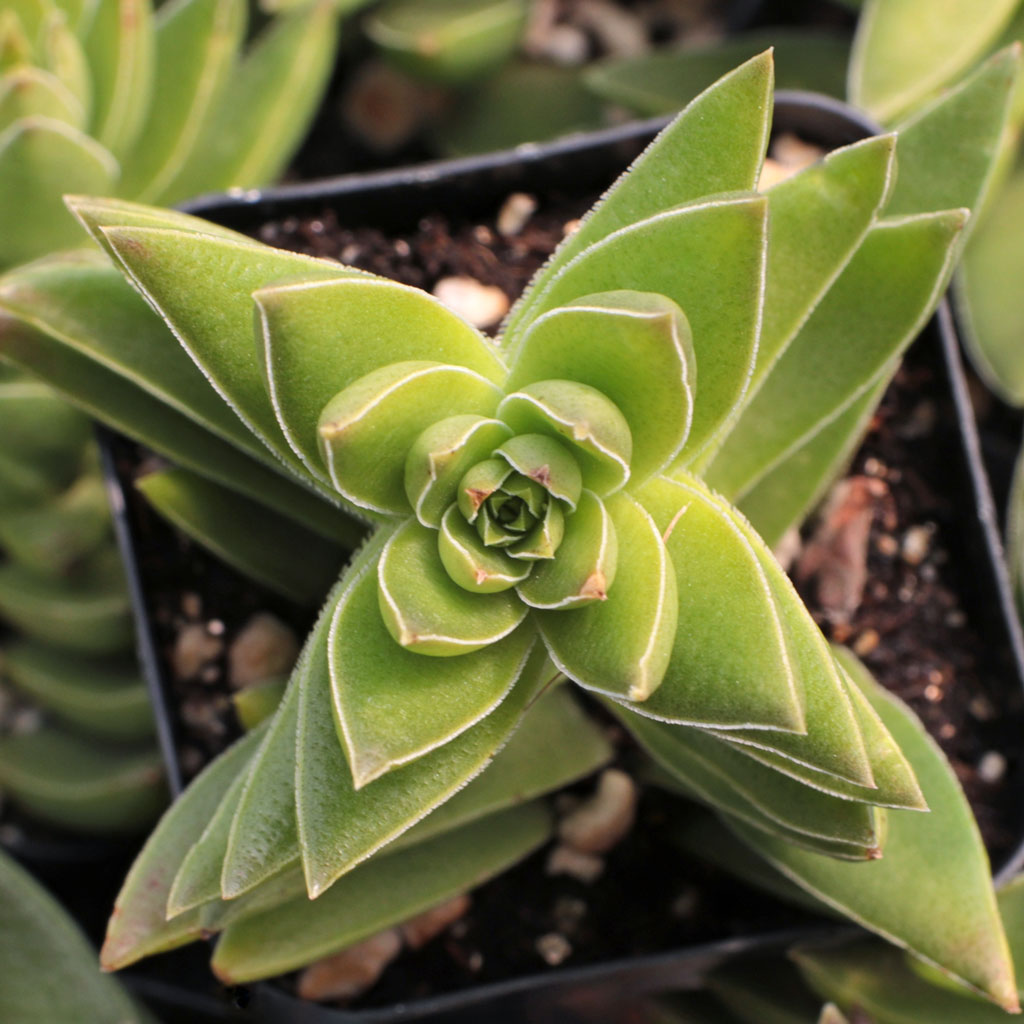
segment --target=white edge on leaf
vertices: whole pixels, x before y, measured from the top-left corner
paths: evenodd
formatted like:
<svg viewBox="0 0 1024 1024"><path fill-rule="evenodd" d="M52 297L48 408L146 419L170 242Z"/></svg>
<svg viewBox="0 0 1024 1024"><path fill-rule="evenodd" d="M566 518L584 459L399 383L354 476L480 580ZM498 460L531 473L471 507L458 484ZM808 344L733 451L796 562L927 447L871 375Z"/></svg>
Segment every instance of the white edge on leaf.
<svg viewBox="0 0 1024 1024"><path fill-rule="evenodd" d="M110 176L112 182L116 182L120 176L121 170L119 162L109 150L95 139L64 121L40 115L33 115L18 119L0 134L0 158L4 156L4 151L21 136L31 132L44 131L63 136L83 150Z"/></svg>
<svg viewBox="0 0 1024 1024"><path fill-rule="evenodd" d="M462 516L454 502L446 511L441 521L439 532L447 538L449 543L461 553L469 564L473 564L473 553L466 549L453 534L447 521L450 515ZM530 565L524 565L525 571L521 576L513 577L501 572L488 573L488 579L497 579L513 585L527 578L530 572Z"/></svg>

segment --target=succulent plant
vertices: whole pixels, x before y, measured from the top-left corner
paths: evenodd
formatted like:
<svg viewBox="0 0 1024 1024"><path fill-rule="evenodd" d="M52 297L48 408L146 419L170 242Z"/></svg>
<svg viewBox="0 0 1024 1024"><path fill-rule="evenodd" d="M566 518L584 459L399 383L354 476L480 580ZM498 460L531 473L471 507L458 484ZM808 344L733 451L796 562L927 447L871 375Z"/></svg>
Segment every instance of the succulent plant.
<svg viewBox="0 0 1024 1024"><path fill-rule="evenodd" d="M0 463L3 497L0 522L0 678L28 705L44 710L47 718L0 736L0 786L7 797L34 816L74 830L95 833L137 831L150 823L164 805L166 794L159 758L150 741L154 722L146 691L133 657L133 637L128 598L110 528L110 515L88 420L42 384L6 370L0 385L0 427L6 443Z"/></svg>
<svg viewBox="0 0 1024 1024"><path fill-rule="evenodd" d="M540 794L608 757L564 687L537 698L563 675L606 704L686 790L742 822L743 838L777 858L788 850L831 865L881 856L887 806L913 820L927 799L902 748L915 734L878 702L856 667L831 651L768 547L807 511L845 460L905 348L931 312L949 275L966 212L982 193L1017 63L1004 54L904 132L851 145L764 193L757 193L771 110L771 57L762 54L706 90L649 148L537 274L494 344L428 294L348 267L282 253L194 219L120 202L71 201L83 223L183 346L143 362L123 328L105 333L102 375L85 359L74 379L47 352L97 352L97 324L69 294L69 281L103 282L111 309L136 309L92 258L37 264L0 281L0 350L112 417L114 395L168 397L175 409L250 452L256 439L337 518L362 516L373 530L332 590L275 715L210 766L163 820L127 880L103 955L112 967L207 932L224 930L213 966L235 982L294 968L464 888L544 841L544 815L531 805L507 810L514 794ZM843 909L1012 1005L1011 971L997 946L975 960L930 939L915 915L908 925L880 894L902 884L909 861L899 860L861 907L847 880L838 881ZM971 868L980 901L963 912L998 934L998 916ZM971 159L952 162L943 143L954 123L965 130ZM503 815L502 841L476 819ZM524 788L520 772L551 768Z"/></svg>
<svg viewBox="0 0 1024 1024"><path fill-rule="evenodd" d="M97 0L87 3L65 3L54 0L18 0L0 12L0 268L18 264L59 248L81 244L81 233L62 205L61 196L69 191L128 196L168 204L205 191L264 184L279 174L302 139L329 73L334 51L338 13L336 0L317 0L273 19L245 55L247 0L175 0L154 12L151 0Z"/></svg>

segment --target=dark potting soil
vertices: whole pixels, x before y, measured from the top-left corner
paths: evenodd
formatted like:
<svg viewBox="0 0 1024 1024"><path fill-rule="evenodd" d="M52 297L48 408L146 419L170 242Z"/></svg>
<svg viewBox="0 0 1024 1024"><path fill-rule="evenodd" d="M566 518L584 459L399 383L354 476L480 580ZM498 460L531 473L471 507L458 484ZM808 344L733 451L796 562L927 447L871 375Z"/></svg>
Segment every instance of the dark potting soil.
<svg viewBox="0 0 1024 1024"><path fill-rule="evenodd" d="M997 857L1012 843L1017 769L1009 737L1019 729L1021 699L1011 674L987 639L983 618L992 611L973 602L971 554L965 540L970 498L953 475L955 431L935 351L915 350L889 388L839 495L805 530L793 563L816 616L829 635L854 647L882 683L912 705L948 756L967 790L989 847ZM548 964L580 965L790 925L809 918L680 853L671 838L670 821L682 805L662 792L643 792L636 827L608 856L605 872L596 886L545 873L546 850L475 891L469 913L421 951L403 953L355 1006L381 1005L541 970ZM440 217L427 217L406 234L388 236L374 229L340 227L333 213L269 223L256 233L264 242L350 264L430 290L445 276L463 275L515 297L592 198L582 202L549 195L516 235L501 236L493 217L485 223L454 225ZM141 562L169 680L169 655L184 624L201 623L227 646L254 610L271 610L303 635L313 615L251 585L173 532L136 500ZM236 736L222 654L209 661L198 679L172 681L180 756L188 777ZM118 451L119 470L129 479L139 471L139 452L126 443ZM619 733L621 755L629 759L629 742Z"/></svg>

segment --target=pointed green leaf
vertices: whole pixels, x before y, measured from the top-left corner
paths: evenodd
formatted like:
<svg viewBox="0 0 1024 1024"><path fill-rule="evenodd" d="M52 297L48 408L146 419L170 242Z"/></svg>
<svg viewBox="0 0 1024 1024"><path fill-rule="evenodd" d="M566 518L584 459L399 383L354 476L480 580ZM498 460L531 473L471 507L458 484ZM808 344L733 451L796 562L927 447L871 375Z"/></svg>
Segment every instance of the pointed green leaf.
<svg viewBox="0 0 1024 1024"><path fill-rule="evenodd" d="M436 0L428 5L412 0L390 0L376 8L364 23L364 31L392 62L415 77L447 84L462 84L487 73L505 61L514 51L526 26L529 5L527 0Z"/></svg>
<svg viewBox="0 0 1024 1024"><path fill-rule="evenodd" d="M155 42L152 27L152 7L149 0L99 0L84 41L85 48L93 74L94 104L91 134L117 157L123 156L136 138L147 115L152 92ZM63 190L102 193L113 191L82 189L76 186Z"/></svg>
<svg viewBox="0 0 1024 1024"><path fill-rule="evenodd" d="M337 278L352 273L335 264L273 249L262 245L174 229L114 226L100 229L108 245L133 282L163 316L171 330L211 384L245 424L266 446L301 476L311 476L283 437L254 351L252 292L273 282L300 276L309 279Z"/></svg>
<svg viewBox="0 0 1024 1024"><path fill-rule="evenodd" d="M769 580L753 545L732 515L696 483L660 479L649 482L638 495L651 516L675 567L679 609L670 661L662 687L633 710L652 717L693 724L739 726L747 723L798 731L803 728L802 704L787 653L785 633Z"/></svg>
<svg viewBox="0 0 1024 1024"><path fill-rule="evenodd" d="M1017 7L1017 0L992 0L981 7L970 0L867 0L860 18L851 58L848 87L851 102L886 123L919 104L974 63L998 37Z"/></svg>
<svg viewBox="0 0 1024 1024"><path fill-rule="evenodd" d="M167 897L180 863L202 833L233 780L244 770L260 742L264 729L258 728L238 741L211 763L165 813L134 863L117 898L100 957L104 970L117 970L147 955L176 947L200 937L198 914L183 915L168 924L166 918Z"/></svg>
<svg viewBox="0 0 1024 1024"><path fill-rule="evenodd" d="M0 135L0 195L18 197L18 201L0 204L0 269L31 260L51 251L81 243L80 231L64 207L61 197L65 191L112 192L119 171L116 162L104 148L92 139L65 122L46 117L31 117L20 120Z"/></svg>
<svg viewBox="0 0 1024 1024"><path fill-rule="evenodd" d="M530 563L512 557L500 548L488 547L481 541L476 530L465 520L457 505L452 504L443 518L438 535L438 552L445 570L452 581L471 593L488 594L508 590L524 580L531 572Z"/></svg>
<svg viewBox="0 0 1024 1024"><path fill-rule="evenodd" d="M51 728L44 728L36 732L0 738L0 783L6 795L33 815L66 828L89 833L137 833L155 818L167 801L159 755L154 751L110 749L91 741Z"/></svg>
<svg viewBox="0 0 1024 1024"><path fill-rule="evenodd" d="M575 257L618 230L672 208L715 193L755 188L767 144L773 79L772 55L766 51L737 68L701 93L615 183L598 206L588 214L579 230L568 236L545 267L536 276L508 320L507 336L511 345L540 311L537 307L552 278Z"/></svg>
<svg viewBox="0 0 1024 1024"><path fill-rule="evenodd" d="M553 559L563 539L566 516L559 501L549 501L542 520L519 540L509 545L506 549L511 557L523 561L532 562Z"/></svg>
<svg viewBox="0 0 1024 1024"><path fill-rule="evenodd" d="M406 650L392 639L379 612L377 564L369 564L347 575L344 591L332 615L328 635L331 687L340 743L344 743L355 787L360 788L382 775L445 744L491 713L520 677L535 636L528 625L474 652L425 659L418 649ZM402 529L387 544L380 560L380 580L388 579L389 593L400 593L393 583L394 575L409 573L408 588L443 569L424 566L419 545L436 546L436 535L413 522L410 531L424 535L410 543L410 534ZM448 590L457 591L466 609L481 604L479 629L505 627L506 618L517 626L527 611L513 594L467 595L448 580ZM451 616L445 614L450 596L427 593L405 595L407 601L420 601L425 609L435 599L441 606L434 611L439 629L459 625L460 608ZM486 606L499 599L504 606L495 611ZM476 626L469 611L466 629ZM394 559L398 567L389 570L388 559Z"/></svg>
<svg viewBox="0 0 1024 1024"><path fill-rule="evenodd" d="M865 860L879 855L881 841L872 808L866 804L838 800L765 767L752 765L749 759L713 737L692 728L658 722L639 716L623 707L616 707L615 714L659 763L713 807L734 816L757 829L813 850L817 840L843 847L845 858Z"/></svg>
<svg viewBox="0 0 1024 1024"><path fill-rule="evenodd" d="M97 559L70 578L54 578L11 563L0 567L0 614L28 636L59 647L89 654L119 653L131 644L133 637L129 602L119 561L114 550L101 552Z"/></svg>
<svg viewBox="0 0 1024 1024"><path fill-rule="evenodd" d="M336 394L320 411L317 432L322 462L337 490L356 505L384 514L401 515L411 511L405 487L405 467L413 442L436 420L458 415L492 415L501 397L501 391L486 378L465 367L415 360L391 363L365 374Z"/></svg>
<svg viewBox="0 0 1024 1024"><path fill-rule="evenodd" d="M5 678L63 720L91 734L123 739L143 738L154 732L153 713L145 686L139 676L138 668L129 660L90 660L28 641L21 641L4 646L2 654L2 666Z"/></svg>
<svg viewBox="0 0 1024 1024"><path fill-rule="evenodd" d="M153 507L185 534L248 577L301 604L314 606L319 604L337 577L344 560L344 549L301 525L232 490L185 469L175 468L144 475L135 484ZM362 531L353 523L353 546ZM347 518L339 509L338 518Z"/></svg>
<svg viewBox="0 0 1024 1024"><path fill-rule="evenodd" d="M446 512L457 499L459 483L472 467L490 457L495 448L511 437L511 429L496 420L469 415L441 419L423 431L411 446L405 463L404 480L406 495L419 521L425 526L439 528Z"/></svg>
<svg viewBox="0 0 1024 1024"><path fill-rule="evenodd" d="M987 856L967 801L943 755L909 711L875 684L864 693L912 764L931 813L889 812L884 858L865 864L844 864L802 851L734 822L730 825L760 854L793 881L860 924L933 963L1009 1008L1017 1003L1013 972L991 885ZM936 918L934 907L942 906L943 914Z"/></svg>
<svg viewBox="0 0 1024 1024"><path fill-rule="evenodd" d="M121 198L85 196L68 194L63 198L66 204L95 242L109 254L116 264L116 255L103 232L104 227L144 227L177 229L252 244L252 240L248 236L193 215L134 202Z"/></svg>
<svg viewBox="0 0 1024 1024"><path fill-rule="evenodd" d="M220 881L221 895L226 899L237 897L269 878L294 860L298 849L298 836L295 807L294 771L297 758L296 731L299 700L299 684L292 682L249 766L227 837Z"/></svg>
<svg viewBox="0 0 1024 1024"><path fill-rule="evenodd" d="M163 196L168 200L234 187L252 187L270 183L281 175L305 135L317 109L332 68L338 36L338 0L315 0L271 21L252 46L230 78L193 151L203 158L190 160Z"/></svg>
<svg viewBox="0 0 1024 1024"><path fill-rule="evenodd" d="M997 158L1007 127L1012 90L1020 69L1020 55L1013 49L1007 49L990 59L961 84L899 126L897 149L899 173L885 213L889 216L906 215L963 207L975 212L981 208L993 176Z"/></svg>
<svg viewBox="0 0 1024 1024"><path fill-rule="evenodd" d="M127 292L117 291L108 306L101 302L107 293L77 258L47 260L3 279L0 285L0 353L43 379L86 412L186 467L305 524L324 537L351 543L355 536L351 520L331 505L263 463L270 455L261 450L259 463L173 408L173 377L149 377L151 366L145 365L137 376L131 364L123 365L121 348L108 359L93 347L110 341L146 352L146 363L158 351L176 351L170 338L156 338L157 345L139 345L139 338L151 336L154 321L142 322L140 334L131 334L132 316L124 318L124 330L114 328L123 321L118 311ZM201 376L191 382L181 400L202 397L200 390L193 394L191 383L206 389ZM46 276L45 301L32 299L32 290L41 283ZM236 430L259 450L261 446L236 422ZM69 262L70 272L49 276L49 271ZM232 418L232 414L211 395L215 409ZM196 370L186 360L183 365L190 376ZM71 300L69 309L61 308L62 297ZM100 321L109 325L109 335Z"/></svg>
<svg viewBox="0 0 1024 1024"><path fill-rule="evenodd" d="M0 76L0 133L23 118L32 117L41 117L65 123L76 129L82 129L85 115L81 103L54 74L36 67L28 66L12 70Z"/></svg>
<svg viewBox="0 0 1024 1024"><path fill-rule="evenodd" d="M608 589L607 598L581 607L537 612L537 623L553 660L564 673L588 689L638 701L647 700L662 682L676 633L677 611L677 588L672 562L651 516L628 494L619 494L605 502L623 557L618 561L614 585Z"/></svg>
<svg viewBox="0 0 1024 1024"><path fill-rule="evenodd" d="M367 596L377 591L379 610L375 617L368 608L360 610L359 618L367 629L375 618L380 624L377 647L383 647L390 638L395 651L387 650L395 659L394 671L399 663L408 665L408 672L444 671L438 667L430 670L415 658L411 662L400 656L403 652L416 655L463 656L496 643L514 631L526 615L527 609L513 593L469 594L447 576L437 548L437 534L410 518L390 538L380 557L375 585L368 579L361 588ZM460 660L458 666L450 666L446 671L457 675L470 670L470 663ZM485 653L473 659L483 665L489 663L490 656ZM331 631L337 635L340 624Z"/></svg>
<svg viewBox="0 0 1024 1024"><path fill-rule="evenodd" d="M518 434L546 434L567 445L580 469L584 485L602 496L621 488L629 477L632 441L629 425L617 407L597 389L574 380L546 380L526 385L505 397L496 414Z"/></svg>
<svg viewBox="0 0 1024 1024"><path fill-rule="evenodd" d="M922 1024L926 1022L948 1022L958 1024L998 1024L1007 1020L1006 1013L997 1007L981 1002L967 990L958 993L923 980L907 965L905 953L868 938L857 938L843 943L816 947L804 945L790 951L807 984L822 997L831 999L846 1007L855 1007L888 1024Z"/></svg>
<svg viewBox="0 0 1024 1024"><path fill-rule="evenodd" d="M211 966L222 981L233 984L282 973L342 949L367 936L398 923L476 885L507 868L543 843L551 834L550 818L544 806L534 803L488 817L403 851L376 858L337 883L314 902L302 896L286 904L228 926L219 942ZM273 944L266 941L268 932L276 936Z"/></svg>
<svg viewBox="0 0 1024 1024"><path fill-rule="evenodd" d="M849 46L848 39L830 33L774 26L771 30L750 32L715 40L708 44L689 43L682 49L660 47L639 56L600 60L585 69L584 76L587 85L605 100L621 105L642 116L673 114L702 90L744 61L771 48L775 67L775 88L808 90L842 98L845 92L845 69Z"/></svg>
<svg viewBox="0 0 1024 1024"><path fill-rule="evenodd" d="M42 48L42 61L45 67L55 75L76 99L83 113L83 120L90 118L92 105L92 74L80 41L63 12L51 11L43 31Z"/></svg>
<svg viewBox="0 0 1024 1024"><path fill-rule="evenodd" d="M869 139L832 152L822 161L779 183L769 191L769 230L764 315L752 387L754 391L858 248L892 187L896 138L890 135Z"/></svg>
<svg viewBox="0 0 1024 1024"><path fill-rule="evenodd" d="M315 631L308 643L309 659L299 676L301 691L296 769L297 804L300 840L307 888L313 899L325 891L334 881L388 843L456 793L488 764L516 727L528 702L536 695L539 684L549 680L538 675L546 665L543 653L537 646L517 684L491 714L445 746L392 771L356 790L335 725L326 645ZM361 571L358 558L349 573ZM370 548L371 565L375 548Z"/></svg>
<svg viewBox="0 0 1024 1024"><path fill-rule="evenodd" d="M852 459L856 447L868 429L872 417L898 365L897 361L885 369L877 383L827 426L804 442L756 483L737 504L738 509L749 521L768 546L774 549L790 527L799 525L824 496L828 488Z"/></svg>
<svg viewBox="0 0 1024 1024"><path fill-rule="evenodd" d="M618 562L618 544L614 526L604 502L590 491L584 490L577 511L566 520L565 535L552 560L537 564L527 579L519 585L517 592L523 601L535 608L559 610L605 600L614 583Z"/></svg>
<svg viewBox="0 0 1024 1024"><path fill-rule="evenodd" d="M190 160L203 160L205 154L195 148L207 119L221 96L245 35L247 8L243 0L177 0L160 8L156 16L153 99L140 133L124 163L121 191L142 201L177 202L185 196L168 191L171 184Z"/></svg>
<svg viewBox="0 0 1024 1024"><path fill-rule="evenodd" d="M277 418L292 448L312 471L323 473L317 431L322 410L337 394L365 376L392 363L425 360L466 368L494 382L500 381L504 373L500 359L482 335L427 293L398 283L336 267L333 273L307 274L301 284L262 288L254 295L262 332L261 356ZM323 270L332 266L320 260L315 265ZM446 415L439 411L431 423Z"/></svg>
<svg viewBox="0 0 1024 1024"><path fill-rule="evenodd" d="M590 247L563 267L537 295L530 312L535 316L596 293L628 289L660 293L673 301L684 311L691 330L697 375L692 422L683 455L690 461L712 444L715 434L746 390L755 359L763 297L768 203L763 195L733 195L708 198L658 215L622 229Z"/></svg>
<svg viewBox="0 0 1024 1024"><path fill-rule="evenodd" d="M1015 406L1024 405L1024 360L1021 356L1019 325L1024 321L1024 298L1019 287L1019 268L1024 257L1024 172L1017 171L994 198L991 210L972 237L966 249L956 281L957 306L964 329L964 339L974 367L988 386L1005 401Z"/></svg>
<svg viewBox="0 0 1024 1024"><path fill-rule="evenodd" d="M567 504L570 510L575 510L582 487L581 474L576 461L565 445L543 434L518 434L498 447L494 454L508 462L517 472L543 486L549 493Z"/></svg>
<svg viewBox="0 0 1024 1024"><path fill-rule="evenodd" d="M148 1024L153 1018L133 1004L126 991L113 979L102 975L96 970L94 950L59 903L10 857L0 854L0 899L5 911L0 917L0 960L4 965L4 981L0 994L0 1017L8 1024L30 1024L34 1022L83 1020L124 1024Z"/></svg>
<svg viewBox="0 0 1024 1024"><path fill-rule="evenodd" d="M843 413L877 382L894 357L901 353L925 323L937 303L951 271L954 244L966 218L962 210L883 221L871 229L863 244L781 357L728 436L706 478L710 485L737 500L778 464Z"/></svg>

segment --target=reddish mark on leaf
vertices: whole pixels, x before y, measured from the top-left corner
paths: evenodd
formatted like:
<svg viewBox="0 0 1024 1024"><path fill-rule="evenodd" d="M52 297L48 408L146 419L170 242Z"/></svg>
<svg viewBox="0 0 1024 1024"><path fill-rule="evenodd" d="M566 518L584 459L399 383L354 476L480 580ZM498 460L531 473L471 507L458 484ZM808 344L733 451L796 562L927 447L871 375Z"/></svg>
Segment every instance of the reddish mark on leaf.
<svg viewBox="0 0 1024 1024"><path fill-rule="evenodd" d="M551 478L549 465L543 465L530 473L529 477L546 488L549 486Z"/></svg>
<svg viewBox="0 0 1024 1024"><path fill-rule="evenodd" d="M492 490L487 490L472 488L467 488L466 492L469 497L474 512L478 510L483 503L493 492Z"/></svg>
<svg viewBox="0 0 1024 1024"><path fill-rule="evenodd" d="M602 571L598 570L589 575L579 592L579 597L589 598L603 601L607 599L607 581L605 575Z"/></svg>
<svg viewBox="0 0 1024 1024"><path fill-rule="evenodd" d="M475 571L475 582L479 585L484 583L489 578L489 574L484 568L477 568Z"/></svg>

